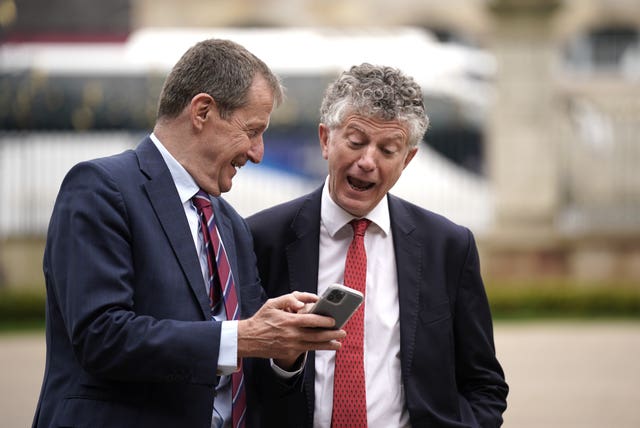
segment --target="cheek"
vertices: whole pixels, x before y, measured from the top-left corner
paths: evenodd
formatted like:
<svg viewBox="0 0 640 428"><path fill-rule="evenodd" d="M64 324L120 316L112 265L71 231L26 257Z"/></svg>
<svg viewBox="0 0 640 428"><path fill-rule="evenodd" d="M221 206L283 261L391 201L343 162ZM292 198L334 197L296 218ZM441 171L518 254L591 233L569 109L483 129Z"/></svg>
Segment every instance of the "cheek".
<svg viewBox="0 0 640 428"><path fill-rule="evenodd" d="M378 163L378 170L381 177L386 181L394 181L398 179L401 174L403 170L403 166L395 162L383 162Z"/></svg>
<svg viewBox="0 0 640 428"><path fill-rule="evenodd" d="M247 150L250 146L250 140L244 135L240 135L236 134L231 137L228 144L226 146L225 151L230 152L238 151L242 150L246 148Z"/></svg>
<svg viewBox="0 0 640 428"><path fill-rule="evenodd" d="M345 149L334 148L327 151L327 158L330 164L333 165L333 169L342 170L348 170L357 163L359 158L359 154L351 150Z"/></svg>

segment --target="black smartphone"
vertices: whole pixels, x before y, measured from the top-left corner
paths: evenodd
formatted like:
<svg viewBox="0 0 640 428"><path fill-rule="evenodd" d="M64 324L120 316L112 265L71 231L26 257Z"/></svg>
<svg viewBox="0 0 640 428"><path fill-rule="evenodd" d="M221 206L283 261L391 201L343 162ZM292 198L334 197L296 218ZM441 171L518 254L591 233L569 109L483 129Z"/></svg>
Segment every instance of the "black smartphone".
<svg viewBox="0 0 640 428"><path fill-rule="evenodd" d="M332 329L341 329L344 325L363 302L363 294L356 290L340 284L332 284L326 290L317 302L312 306L310 313L333 317L335 321L335 325Z"/></svg>

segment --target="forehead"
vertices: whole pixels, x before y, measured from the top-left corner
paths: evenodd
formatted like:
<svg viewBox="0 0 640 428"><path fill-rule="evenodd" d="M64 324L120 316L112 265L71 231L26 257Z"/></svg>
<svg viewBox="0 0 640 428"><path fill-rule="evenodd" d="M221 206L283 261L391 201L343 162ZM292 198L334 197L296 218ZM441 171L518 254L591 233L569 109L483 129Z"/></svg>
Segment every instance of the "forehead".
<svg viewBox="0 0 640 428"><path fill-rule="evenodd" d="M244 106L237 109L232 113L232 116L241 117L245 120L268 122L274 106L274 95L271 88L263 77L257 74L248 92L247 102Z"/></svg>
<svg viewBox="0 0 640 428"><path fill-rule="evenodd" d="M275 100L275 95L273 89L268 82L265 77L258 73L254 77L251 85L249 91L249 98L250 102L260 103L261 102L269 102L273 104Z"/></svg>
<svg viewBox="0 0 640 428"><path fill-rule="evenodd" d="M385 120L353 114L346 117L342 127L345 132L355 132L363 134L372 139L392 140L408 142L408 130L407 124L398 120Z"/></svg>

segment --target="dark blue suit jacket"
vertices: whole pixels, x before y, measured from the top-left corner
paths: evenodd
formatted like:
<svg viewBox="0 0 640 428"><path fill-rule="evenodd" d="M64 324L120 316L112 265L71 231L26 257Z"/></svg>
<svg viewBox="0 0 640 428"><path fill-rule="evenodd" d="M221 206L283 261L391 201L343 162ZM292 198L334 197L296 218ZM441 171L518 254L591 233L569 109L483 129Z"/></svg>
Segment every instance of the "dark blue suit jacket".
<svg viewBox="0 0 640 428"><path fill-rule="evenodd" d="M501 425L508 390L501 367L495 356L490 310L481 277L477 250L471 231L439 216L389 194L389 208L397 267L400 318L401 363L402 377L412 427L496 427ZM270 298L295 290L317 292L321 193L321 188L306 196L261 212L247 219L252 231L262 284ZM280 383L274 378L255 387L254 410L260 409L262 426L312 427L314 405L314 355L310 353L303 377L297 384ZM271 372L263 361L254 369L261 371L266 380Z"/></svg>
<svg viewBox="0 0 640 428"><path fill-rule="evenodd" d="M180 199L166 164L148 137L133 151L76 165L63 181L50 222L44 258L44 271L47 289L46 328L47 353L44 380L34 422L36 427L210 427L220 336L220 323L211 321L209 305L197 254ZM214 209L239 290L242 317L255 313L265 298L256 270L250 232L242 219L222 198L213 198Z"/></svg>

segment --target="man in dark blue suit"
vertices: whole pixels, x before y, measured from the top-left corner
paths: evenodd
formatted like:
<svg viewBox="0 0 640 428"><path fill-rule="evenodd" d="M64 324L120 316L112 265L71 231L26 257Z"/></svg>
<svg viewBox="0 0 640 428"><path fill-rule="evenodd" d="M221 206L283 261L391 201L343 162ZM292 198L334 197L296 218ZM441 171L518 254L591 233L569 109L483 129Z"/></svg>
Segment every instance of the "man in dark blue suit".
<svg viewBox="0 0 640 428"><path fill-rule="evenodd" d="M51 217L44 258L44 269L47 291L46 330L47 353L44 380L34 420L35 427L231 427L232 408L240 395L231 393L231 374L239 371L241 359L251 357L274 358L276 363L287 369L301 353L311 349L338 349L344 333L310 327L333 326L331 318L312 315L303 316L293 313L316 297L298 292L267 301L259 281L250 232L244 221L220 195L230 190L235 172L247 162L260 162L263 154L263 138L272 110L283 97L279 80L263 62L234 42L211 39L196 44L181 58L167 78L160 97L157 122L152 134L133 151L77 164L64 179ZM237 295L238 319L210 306L208 292L218 268L211 262L193 197L202 190L202 199L210 201L222 246L215 249L216 255L225 250L227 284ZM232 426L245 426L244 406ZM252 381L247 373L244 390Z"/></svg>
<svg viewBox="0 0 640 428"><path fill-rule="evenodd" d="M321 294L333 282L350 284L345 275L354 235L364 233L364 250L357 255L366 267L365 300L359 322L355 315L344 327L347 333L341 350L308 352L303 377L278 382L276 377L255 387L256 405L261 407L263 426L296 427L362 426L379 427L500 427L508 390L494 347L491 315L481 276L478 254L472 233L468 229L388 193L412 158L428 126L420 86L397 69L361 64L344 73L329 87L322 103L319 136L323 156L328 162L329 173L324 186L307 195L256 214L247 219L253 234L260 275L267 294L273 298L295 290ZM364 219L366 231L354 233L353 219ZM256 369L272 377L269 365L260 362ZM359 345L349 341L364 330Z"/></svg>

